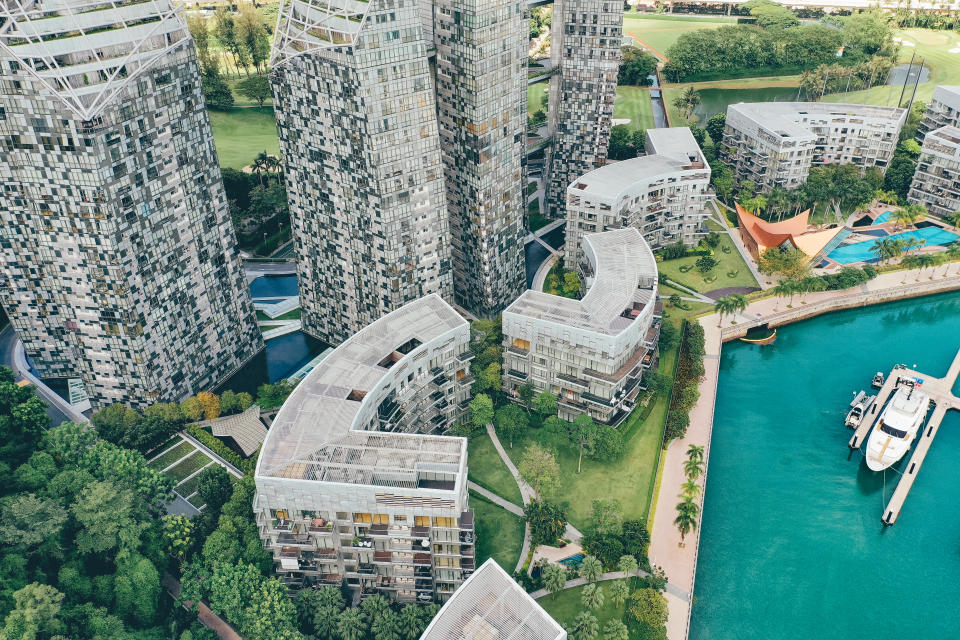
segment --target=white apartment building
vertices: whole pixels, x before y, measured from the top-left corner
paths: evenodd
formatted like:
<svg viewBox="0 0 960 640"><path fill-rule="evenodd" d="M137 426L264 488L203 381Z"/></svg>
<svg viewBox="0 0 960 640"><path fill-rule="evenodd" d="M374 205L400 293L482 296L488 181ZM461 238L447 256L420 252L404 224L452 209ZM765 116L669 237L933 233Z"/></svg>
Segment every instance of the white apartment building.
<svg viewBox="0 0 960 640"><path fill-rule="evenodd" d="M929 212L938 216L943 216L960 210L960 128L952 126L945 126L929 132L925 135L921 153L908 196L909 202L926 206Z"/></svg>
<svg viewBox="0 0 960 640"><path fill-rule="evenodd" d="M901 129L907 118L906 109L880 106L815 102L767 102L763 103L740 103L728 106L723 140L720 146L720 159L734 170L738 182L753 181L757 192L767 192L776 185L790 190L804 184L812 166L830 164L854 164L862 169L875 166L885 171L893 156Z"/></svg>
<svg viewBox="0 0 960 640"><path fill-rule="evenodd" d="M580 265L587 292L580 301L536 291L528 290L502 313L504 389L513 394L520 385L531 383L537 392L548 391L558 395L559 417L569 420L588 412L597 422L618 425L634 407L643 372L652 362L659 334L660 314L657 308L657 268L653 252L635 227L582 236L584 259Z"/></svg>
<svg viewBox="0 0 960 640"><path fill-rule="evenodd" d="M453 291L450 235L432 75L427 53L433 42L425 37L419 4L387 0L357 1L283 0L271 58L271 79L296 251L304 332L336 345L385 314L427 294L437 293L450 300Z"/></svg>
<svg viewBox="0 0 960 640"><path fill-rule="evenodd" d="M566 189L577 177L606 163L614 106L622 40L623 4L620 0L557 0L553 6L551 34L551 62L557 71L550 79L549 96L548 130L552 141L545 163L545 213L548 217L563 219L566 215Z"/></svg>
<svg viewBox="0 0 960 640"><path fill-rule="evenodd" d="M274 555L276 572L290 586L326 585L347 586L362 598L376 592L400 602L446 600L475 568L474 525L467 494L467 440L440 434L464 418L469 400L470 331L468 323L435 293L402 306L351 336L310 372L287 399L277 415L262 446L255 475L257 491L253 506L264 545Z"/></svg>
<svg viewBox="0 0 960 640"><path fill-rule="evenodd" d="M925 135L931 131L947 126L955 127L960 126L960 86L952 86L943 85L935 87L931 100L928 104L923 118L918 127L916 139L922 144Z"/></svg>
<svg viewBox="0 0 960 640"><path fill-rule="evenodd" d="M494 559L490 558L474 572L444 605L421 636L419 640L566 640L568 634L534 599L507 574Z"/></svg>
<svg viewBox="0 0 960 640"><path fill-rule="evenodd" d="M709 190L711 170L688 127L646 130L648 155L608 164L580 177L567 187L567 217L565 251L565 263L573 266L581 260L583 237L587 234L624 228L636 228L653 249L681 241L688 245L695 245L703 235L707 203L712 196Z"/></svg>
<svg viewBox="0 0 960 640"><path fill-rule="evenodd" d="M140 408L158 401L175 401L223 382L263 347L243 272L203 95L195 50L180 9L168 0L102 2L30 1L0 3L0 302L41 378L81 378L94 407L120 401Z"/></svg>

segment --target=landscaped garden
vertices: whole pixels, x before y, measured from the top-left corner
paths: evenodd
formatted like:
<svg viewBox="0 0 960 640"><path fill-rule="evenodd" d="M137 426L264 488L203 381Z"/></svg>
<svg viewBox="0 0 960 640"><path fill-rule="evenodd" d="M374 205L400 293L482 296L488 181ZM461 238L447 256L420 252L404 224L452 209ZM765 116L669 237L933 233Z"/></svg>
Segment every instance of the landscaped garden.
<svg viewBox="0 0 960 640"><path fill-rule="evenodd" d="M471 437L468 448L468 479L503 498L516 504L522 506L522 497L516 481L500 457L485 429Z"/></svg>
<svg viewBox="0 0 960 640"><path fill-rule="evenodd" d="M700 262L704 256L696 252L690 252L683 257L661 260L658 264L658 269L661 274L678 283L702 293L713 290L730 287L758 287L757 282L728 234L719 231L720 226L708 220L708 227L717 234L718 243L708 256L714 260L710 263ZM708 263L711 268L703 269Z"/></svg>
<svg viewBox="0 0 960 640"><path fill-rule="evenodd" d="M257 153L264 151L273 155L279 155L279 143L273 107L242 107L224 111L208 110L221 167L227 167L238 169L251 164Z"/></svg>
<svg viewBox="0 0 960 640"><path fill-rule="evenodd" d="M471 490L469 498L471 508L475 515L475 528L477 540L476 551L477 567L491 557L508 573L513 573L520 555L524 534L524 520L518 516L487 500Z"/></svg>
<svg viewBox="0 0 960 640"><path fill-rule="evenodd" d="M528 102L528 115L533 116L538 110L542 110L546 113L544 100L548 94L549 82L545 81L529 85L527 90Z"/></svg>
<svg viewBox="0 0 960 640"><path fill-rule="evenodd" d="M646 88L633 86L618 86L614 108L614 119L627 119L631 121L625 125L632 130L644 130L655 127L650 91Z"/></svg>

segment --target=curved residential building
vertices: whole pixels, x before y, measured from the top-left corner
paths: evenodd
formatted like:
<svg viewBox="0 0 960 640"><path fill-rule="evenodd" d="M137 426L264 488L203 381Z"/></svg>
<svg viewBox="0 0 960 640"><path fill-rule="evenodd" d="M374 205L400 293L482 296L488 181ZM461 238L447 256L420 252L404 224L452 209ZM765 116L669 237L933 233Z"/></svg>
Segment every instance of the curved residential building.
<svg viewBox="0 0 960 640"><path fill-rule="evenodd" d="M733 169L738 182L753 181L757 192L767 192L776 185L791 190L806 182L811 166L830 164L852 164L863 168L876 166L885 172L893 156L907 113L905 109L882 106L817 102L761 102L728 105L725 130L720 148L720 159Z"/></svg>
<svg viewBox="0 0 960 640"><path fill-rule="evenodd" d="M220 384L263 347L239 256L202 90L196 53L181 11L170 0L94 2L28 0L0 4L0 300L40 377L81 379L94 406L123 402L140 408L158 401L176 401Z"/></svg>
<svg viewBox="0 0 960 640"><path fill-rule="evenodd" d="M385 0L282 0L271 60L271 79L297 258L303 330L329 343L339 343L388 312L430 293L452 296L451 246L432 76L427 49L433 45L424 35L420 8L416 2L397 3Z"/></svg>
<svg viewBox="0 0 960 640"><path fill-rule="evenodd" d="M651 247L656 248L681 241L689 245L696 244L704 234L703 221L707 217L706 204L710 197L709 187L711 171L696 141L687 127L646 130L648 155L609 164L581 176L567 187L567 214L565 260L568 265L577 265L582 255L582 240L585 234L630 227L638 229Z"/></svg>
<svg viewBox="0 0 960 640"><path fill-rule="evenodd" d="M580 301L531 290L527 291L501 314L504 339L503 369L505 390L514 394L519 386L530 382L538 392L547 391L558 395L560 417L569 420L582 413L589 413L596 421L618 425L634 407L642 373L651 364L659 333L659 313L657 309L657 267L652 252L636 228L584 235L581 269L588 290Z"/></svg>
<svg viewBox="0 0 960 640"><path fill-rule="evenodd" d="M446 599L475 567L473 520L467 498L467 440L440 434L465 416L469 395L470 325L436 294L408 304L374 322L346 340L304 378L282 406L263 443L255 475L257 489L254 508L264 545L274 556L276 570L285 583L296 586L320 584L345 585L363 595L377 592L400 601Z"/></svg>

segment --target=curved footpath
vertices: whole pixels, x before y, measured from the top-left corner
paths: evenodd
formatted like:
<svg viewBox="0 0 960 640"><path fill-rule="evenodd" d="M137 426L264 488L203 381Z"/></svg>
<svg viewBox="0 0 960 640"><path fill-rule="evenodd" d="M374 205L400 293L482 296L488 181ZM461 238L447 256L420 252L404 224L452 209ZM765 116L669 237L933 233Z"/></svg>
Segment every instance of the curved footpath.
<svg viewBox="0 0 960 640"><path fill-rule="evenodd" d="M778 326L838 310L863 306L960 289L960 267L952 265L944 271L942 268L885 273L860 286L841 291L827 291L794 298L792 309L784 299L768 298L753 302L738 317L725 317L720 325L717 313L699 319L705 333L704 379L699 384L700 397L690 414L690 425L684 438L670 443L663 457L663 472L656 513L652 526L649 554L650 562L663 568L672 584L693 595L700 536L700 525L688 536L684 547L679 546L680 536L673 523L677 514L675 506L684 480L683 466L689 444L704 445L705 472L702 481L705 487L709 464L710 446L722 343L744 335L749 328L767 323L771 326ZM667 634L668 640L685 640L689 633L691 602L668 589L666 595L669 607ZM701 506L706 491L701 494Z"/></svg>

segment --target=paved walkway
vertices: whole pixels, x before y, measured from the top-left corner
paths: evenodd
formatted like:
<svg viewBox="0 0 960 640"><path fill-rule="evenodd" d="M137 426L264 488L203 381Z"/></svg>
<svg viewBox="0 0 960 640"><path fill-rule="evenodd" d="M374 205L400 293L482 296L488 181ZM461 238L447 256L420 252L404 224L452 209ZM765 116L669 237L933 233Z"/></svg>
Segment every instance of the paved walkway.
<svg viewBox="0 0 960 640"><path fill-rule="evenodd" d="M800 297L795 297L793 307L787 307L787 300L771 297L752 302L742 313L734 317L725 317L721 324L716 313L699 319L705 334L704 378L699 385L700 398L690 412L690 425L683 439L671 441L664 455L663 474L651 531L650 562L663 568L672 584L689 593L694 593L700 531L699 526L687 536L685 546L680 548L680 536L673 523L677 513L675 506L685 478L683 467L688 446L694 444L704 447L705 474L700 481L705 487L709 464L710 448L722 342L755 325L769 323L776 326L839 309L879 303L902 298L960 289L960 273L928 269L922 273L916 270L885 273L861 286L841 291L827 291L808 294L802 303ZM670 614L667 624L668 640L685 640L689 634L690 602L668 591L667 597ZM701 494L701 506L706 491Z"/></svg>
<svg viewBox="0 0 960 640"><path fill-rule="evenodd" d="M525 517L523 508L510 501L503 498L497 494L471 481L468 481L468 488L501 507L521 517Z"/></svg>
<svg viewBox="0 0 960 640"><path fill-rule="evenodd" d="M262 332L262 336L264 340L268 340L286 335L301 330L302 326L301 320L292 320L290 321L284 321L284 325L274 328L272 328Z"/></svg>
<svg viewBox="0 0 960 640"><path fill-rule="evenodd" d="M666 586L666 593L676 598L682 599L688 602L690 599L690 593L670 583L669 582ZM623 572L617 571L602 574L599 581L607 581L627 578L629 575ZM578 577L567 581L564 586L564 590L578 587L587 584L586 580ZM530 594L535 599L539 599L551 593L545 589L540 589ZM638 570L634 575L645 578L651 575L643 570Z"/></svg>
<svg viewBox="0 0 960 640"><path fill-rule="evenodd" d="M712 304L716 301L702 294L697 291L679 283L668 278L664 277L666 283L673 287L689 293L698 301Z"/></svg>
<svg viewBox="0 0 960 640"><path fill-rule="evenodd" d="M553 266L558 256L555 254L549 254L540 265L534 276L531 289L535 291L543 291L546 278Z"/></svg>
<svg viewBox="0 0 960 640"><path fill-rule="evenodd" d="M488 423L486 427L487 432L500 457L518 484L524 506L537 497L536 493L520 475L518 470L504 449L498 437L492 424ZM529 524L525 522L524 527L524 537L520 554L515 571L521 571L530 551L532 540ZM510 505L517 507L513 503L503 500ZM515 513L511 508L501 505ZM524 516L521 508L519 515Z"/></svg>

